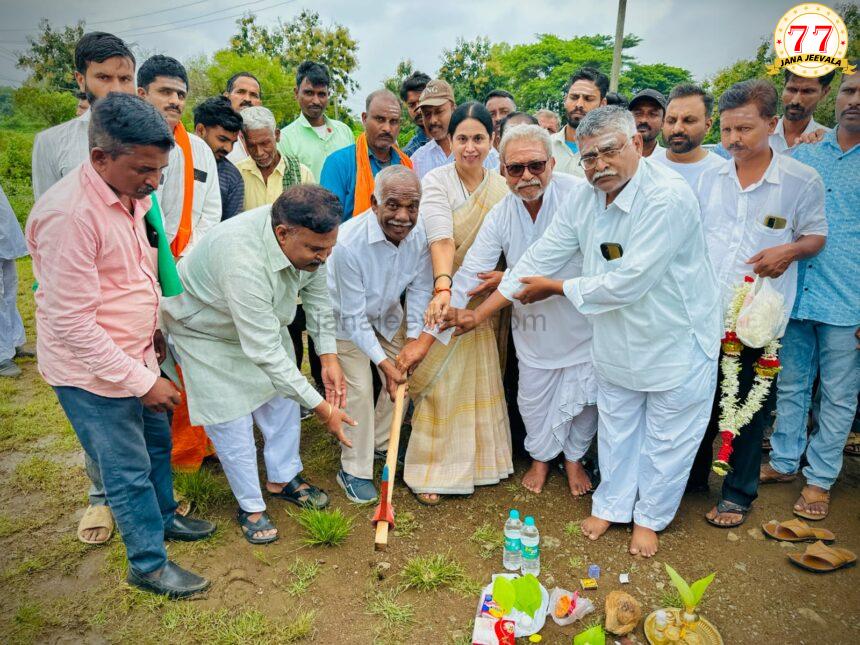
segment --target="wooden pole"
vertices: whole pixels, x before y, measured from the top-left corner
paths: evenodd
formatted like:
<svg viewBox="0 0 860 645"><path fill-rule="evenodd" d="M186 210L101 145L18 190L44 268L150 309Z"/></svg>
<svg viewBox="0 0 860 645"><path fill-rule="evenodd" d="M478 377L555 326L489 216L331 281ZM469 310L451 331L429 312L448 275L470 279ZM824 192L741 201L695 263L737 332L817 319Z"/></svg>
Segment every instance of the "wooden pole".
<svg viewBox="0 0 860 645"><path fill-rule="evenodd" d="M609 90L617 93L620 73L624 35L624 28L626 9L626 0L618 0L618 10L615 34L614 48Z"/></svg>
<svg viewBox="0 0 860 645"><path fill-rule="evenodd" d="M387 489L387 496L385 500L381 500L380 504L391 507L399 447L400 433L402 423L406 384L404 383L398 386L395 396L394 409L391 425L389 441L386 459L386 466L388 470L389 479ZM375 550L379 551L384 550L388 543L389 522L381 518L376 524L375 539Z"/></svg>

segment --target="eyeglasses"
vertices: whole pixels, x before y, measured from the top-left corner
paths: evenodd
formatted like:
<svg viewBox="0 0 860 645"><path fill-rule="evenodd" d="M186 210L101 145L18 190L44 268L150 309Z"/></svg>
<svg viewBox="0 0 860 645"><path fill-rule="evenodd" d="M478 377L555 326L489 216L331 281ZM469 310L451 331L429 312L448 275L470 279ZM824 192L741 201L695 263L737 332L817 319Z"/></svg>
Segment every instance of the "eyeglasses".
<svg viewBox="0 0 860 645"><path fill-rule="evenodd" d="M526 164L506 164L505 168L508 175L515 178L521 177L524 173L526 167L532 175L536 176L541 174L545 171L548 160L543 160L541 161L533 161Z"/></svg>
<svg viewBox="0 0 860 645"><path fill-rule="evenodd" d="M618 148L612 148L594 153L581 157L578 163L584 169L591 169L596 166L598 159L603 159L607 161L617 158L621 153L630 143L633 139L628 139L624 145Z"/></svg>

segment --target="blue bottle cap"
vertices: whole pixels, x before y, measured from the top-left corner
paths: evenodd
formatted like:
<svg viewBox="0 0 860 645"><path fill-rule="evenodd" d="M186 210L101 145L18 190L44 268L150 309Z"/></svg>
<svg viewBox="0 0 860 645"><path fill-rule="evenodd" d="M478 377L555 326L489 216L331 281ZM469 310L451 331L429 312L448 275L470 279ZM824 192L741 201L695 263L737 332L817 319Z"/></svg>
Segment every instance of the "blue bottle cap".
<svg viewBox="0 0 860 645"><path fill-rule="evenodd" d="M509 518L512 519L517 519L517 521L520 517L519 511L515 509L511 509L509 512Z"/></svg>
<svg viewBox="0 0 860 645"><path fill-rule="evenodd" d="M600 567L595 564L591 564L588 568L588 578L598 579L600 576Z"/></svg>
<svg viewBox="0 0 860 645"><path fill-rule="evenodd" d="M525 526L533 526L535 525L534 518L531 516L526 516L524 522Z"/></svg>

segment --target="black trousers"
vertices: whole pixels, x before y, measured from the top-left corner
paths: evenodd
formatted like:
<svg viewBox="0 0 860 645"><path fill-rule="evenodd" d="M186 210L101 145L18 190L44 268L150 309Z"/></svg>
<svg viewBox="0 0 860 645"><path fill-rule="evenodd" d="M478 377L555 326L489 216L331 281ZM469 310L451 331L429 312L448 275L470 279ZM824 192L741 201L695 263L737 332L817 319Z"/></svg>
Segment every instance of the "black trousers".
<svg viewBox="0 0 860 645"><path fill-rule="evenodd" d="M757 497L760 469L762 461L762 442L765 429L770 422L772 412L775 408L775 385L772 385L762 407L753 417L750 422L733 441L733 451L729 463L732 469L724 478L721 498L748 508ZM714 457L713 444L719 432L719 402L723 375L721 368L718 375L718 383L710 420L704 437L695 458L688 483L688 489L707 485L711 465ZM744 347L740 357L741 369L739 375L739 399L743 401L749 391L755 376L754 365L764 351Z"/></svg>
<svg viewBox="0 0 860 645"><path fill-rule="evenodd" d="M302 333L306 328L306 318L305 313L301 305L297 305L296 314L294 320L288 327L289 334L292 342L296 358L296 364L300 370L304 359L304 346ZM308 358L311 374L318 388L322 388L323 384L321 374L321 363L314 347L313 341L308 335Z"/></svg>

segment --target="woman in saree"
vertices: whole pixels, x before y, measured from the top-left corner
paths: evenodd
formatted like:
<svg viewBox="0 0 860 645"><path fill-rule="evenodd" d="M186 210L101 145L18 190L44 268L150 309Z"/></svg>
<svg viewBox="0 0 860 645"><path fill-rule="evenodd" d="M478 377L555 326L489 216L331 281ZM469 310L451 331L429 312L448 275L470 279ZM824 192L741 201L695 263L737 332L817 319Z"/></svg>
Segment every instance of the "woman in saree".
<svg viewBox="0 0 860 645"><path fill-rule="evenodd" d="M513 473L509 420L505 402L497 344L498 319L492 319L465 335L450 339L446 344L437 339L410 378L409 390L415 404L411 436L405 459L404 480L422 504L438 504L441 495L471 494L476 486L495 484ZM452 278L475 238L487 212L509 192L505 180L494 170L488 170L482 165L491 148L493 129L491 115L481 103L470 102L461 105L453 112L449 126L455 162L431 170L423 179L419 215L427 233L434 274L434 295L425 314L425 322L431 327L441 323L450 303ZM477 307L484 298L470 300L469 308Z"/></svg>

